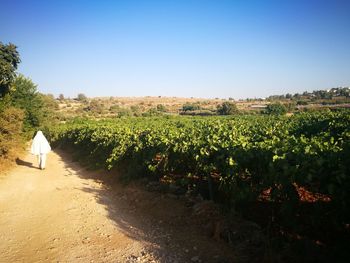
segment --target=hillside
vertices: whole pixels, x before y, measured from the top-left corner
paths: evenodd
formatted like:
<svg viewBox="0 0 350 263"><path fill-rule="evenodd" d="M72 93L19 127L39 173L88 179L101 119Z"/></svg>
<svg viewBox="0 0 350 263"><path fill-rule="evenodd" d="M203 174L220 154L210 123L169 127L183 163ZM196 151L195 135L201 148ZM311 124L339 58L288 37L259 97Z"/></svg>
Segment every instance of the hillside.
<svg viewBox="0 0 350 263"><path fill-rule="evenodd" d="M350 103L349 88L333 89L327 91L304 92L303 94L290 94L274 96L270 96L265 99L260 98L235 100L231 98L227 99L184 98L178 97L165 97L161 96L155 97L150 96L142 97L114 97L74 98L65 98L57 99L59 107L59 112L66 118L77 117L95 117L99 118L104 117L141 116L148 116L176 114L201 115L216 115L217 107L221 105L225 102L234 103L240 112L250 114L261 113L269 103L279 103L284 104L289 112L320 109L325 108L350 108Z"/></svg>

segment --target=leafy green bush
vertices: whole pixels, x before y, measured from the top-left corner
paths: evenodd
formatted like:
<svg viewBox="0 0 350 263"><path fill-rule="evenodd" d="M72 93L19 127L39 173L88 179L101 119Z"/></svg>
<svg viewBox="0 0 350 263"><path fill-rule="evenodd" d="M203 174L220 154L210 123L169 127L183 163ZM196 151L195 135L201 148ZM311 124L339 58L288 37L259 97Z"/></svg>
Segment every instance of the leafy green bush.
<svg viewBox="0 0 350 263"><path fill-rule="evenodd" d="M239 111L235 103L231 102L224 102L220 105L218 105L217 110L218 114L221 115L231 115L239 113Z"/></svg>
<svg viewBox="0 0 350 263"><path fill-rule="evenodd" d="M272 104L268 104L266 108L265 113L269 115L283 115L287 113L287 107L284 105L280 103L270 103Z"/></svg>
<svg viewBox="0 0 350 263"><path fill-rule="evenodd" d="M200 105L196 104L187 103L183 105L182 110L182 111L186 112L187 111L191 111L200 110Z"/></svg>

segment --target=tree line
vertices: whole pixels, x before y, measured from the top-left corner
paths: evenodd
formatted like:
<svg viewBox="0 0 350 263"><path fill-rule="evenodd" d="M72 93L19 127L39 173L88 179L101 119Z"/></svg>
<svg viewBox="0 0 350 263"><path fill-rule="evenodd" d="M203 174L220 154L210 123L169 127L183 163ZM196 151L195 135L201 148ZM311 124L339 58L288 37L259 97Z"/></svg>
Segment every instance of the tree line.
<svg viewBox="0 0 350 263"><path fill-rule="evenodd" d="M19 53L16 46L12 43L6 44L0 42L0 160L0 166L4 161L9 160L15 156L17 151L22 148L26 139L31 137L34 131L41 128L47 123L55 119L55 110L58 106L56 102L52 96L41 94L37 89L37 85L29 78L17 72L17 68L21 61Z"/></svg>

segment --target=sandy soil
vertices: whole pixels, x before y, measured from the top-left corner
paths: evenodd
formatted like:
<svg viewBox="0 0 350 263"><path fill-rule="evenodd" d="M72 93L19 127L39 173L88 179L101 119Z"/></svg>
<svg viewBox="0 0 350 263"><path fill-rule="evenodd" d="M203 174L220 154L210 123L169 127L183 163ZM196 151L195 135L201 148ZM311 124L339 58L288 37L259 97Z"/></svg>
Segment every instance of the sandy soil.
<svg viewBox="0 0 350 263"><path fill-rule="evenodd" d="M170 196L145 191L137 185L122 186L118 184L107 184L100 179L111 175L106 172L88 171L77 164L72 162L70 156L58 151L49 153L46 170L39 170L34 156L28 155L22 159L17 159L17 165L10 173L0 176L0 262L218 262L237 262L231 249L224 243L210 238L188 218L190 208L186 207L183 201Z"/></svg>

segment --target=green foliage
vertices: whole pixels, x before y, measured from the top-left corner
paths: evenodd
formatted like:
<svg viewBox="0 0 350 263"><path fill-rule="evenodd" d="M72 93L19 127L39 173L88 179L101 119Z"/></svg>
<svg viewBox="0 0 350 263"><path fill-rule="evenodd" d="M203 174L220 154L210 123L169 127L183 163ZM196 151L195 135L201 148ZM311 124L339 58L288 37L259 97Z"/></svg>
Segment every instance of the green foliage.
<svg viewBox="0 0 350 263"><path fill-rule="evenodd" d="M239 113L239 111L235 103L231 102L224 102L220 105L218 105L217 110L218 114L221 115L233 115Z"/></svg>
<svg viewBox="0 0 350 263"><path fill-rule="evenodd" d="M341 103L344 103L349 102L350 94L350 87L338 87L336 88L332 88L328 90L317 90L310 92L305 91L301 94L295 93L297 94L275 95L270 96L266 99L269 101L284 100L307 101L305 102L311 101L315 101L313 102L325 100L330 101L336 98L340 98ZM298 105L302 105L304 104L300 104Z"/></svg>
<svg viewBox="0 0 350 263"><path fill-rule="evenodd" d="M59 108L58 104L53 95L47 95L39 93L37 93L37 94L39 98L42 102L43 104L42 108L39 109L41 112L40 126L46 125L48 123L53 123L60 118L60 117L58 113Z"/></svg>
<svg viewBox="0 0 350 263"><path fill-rule="evenodd" d="M55 100L52 95L44 95L37 92L37 88L35 84L30 79L23 76L24 75L19 75L13 80L12 84L12 88L10 92L0 99L0 110L2 111L10 107L15 107L22 110L24 113L24 130L27 131L44 125L46 121L52 122L53 119L55 119L57 114L55 112L58 108L57 102Z"/></svg>
<svg viewBox="0 0 350 263"><path fill-rule="evenodd" d="M287 107L284 105L280 103L270 103L272 104L268 104L266 108L265 113L269 115L283 115L287 113Z"/></svg>
<svg viewBox="0 0 350 263"><path fill-rule="evenodd" d="M167 108L162 104L158 104L156 107L157 111L162 112L167 112Z"/></svg>
<svg viewBox="0 0 350 263"><path fill-rule="evenodd" d="M23 138L28 137L30 131L34 128L39 127L49 122L52 123L55 117L54 110L58 110L58 106L52 95L44 95L37 92L36 85L28 78L21 75L17 76L15 72L20 61L16 46L12 44L5 45L0 42L0 163L12 157L16 154L16 150L22 147L23 143Z"/></svg>
<svg viewBox="0 0 350 263"><path fill-rule="evenodd" d="M89 102L88 106L84 108L84 110L90 112L94 114L102 114L104 110L104 105L100 102L99 101L94 99Z"/></svg>
<svg viewBox="0 0 350 263"><path fill-rule="evenodd" d="M141 116L141 110L140 106L136 105L132 105L130 108L134 116Z"/></svg>
<svg viewBox="0 0 350 263"><path fill-rule="evenodd" d="M37 91L36 85L28 78L27 78L22 75L20 75L14 80L13 85L14 89L10 92L11 98L11 104L16 107L24 110L25 114L24 125L27 130L31 127L39 127L41 124L44 117L42 111L44 104L42 99Z"/></svg>
<svg viewBox="0 0 350 263"><path fill-rule="evenodd" d="M20 59L18 51L16 46L10 43L6 45L1 42L0 43L0 98L4 96L10 89L11 84L16 75L16 72L18 64L20 63Z"/></svg>
<svg viewBox="0 0 350 263"><path fill-rule="evenodd" d="M109 111L113 113L117 113L120 109L120 106L118 105L112 105L111 107L110 105Z"/></svg>
<svg viewBox="0 0 350 263"><path fill-rule="evenodd" d="M207 109L201 109L203 110L187 111L180 112L180 115L184 115L197 116L211 116L216 115L218 114L214 111Z"/></svg>
<svg viewBox="0 0 350 263"><path fill-rule="evenodd" d="M187 103L183 105L182 110L182 111L186 112L187 111L191 111L200 110L200 105L196 104Z"/></svg>
<svg viewBox="0 0 350 263"><path fill-rule="evenodd" d="M308 105L308 101L302 100L298 100L297 103L297 105Z"/></svg>
<svg viewBox="0 0 350 263"><path fill-rule="evenodd" d="M121 118L122 117L129 117L133 115L132 111L130 109L124 108L120 108L117 113L117 117Z"/></svg>
<svg viewBox="0 0 350 263"><path fill-rule="evenodd" d="M150 109L143 113L142 114L143 117L146 117L159 116L163 114L164 113L157 110L159 109L155 108L150 108Z"/></svg>
<svg viewBox="0 0 350 263"><path fill-rule="evenodd" d="M77 96L77 100L80 101L84 102L87 101L87 98L85 94L81 93L80 92Z"/></svg>
<svg viewBox="0 0 350 263"><path fill-rule="evenodd" d="M297 200L295 184L302 186L315 192L331 196L334 205L341 207L342 212L350 205L343 200L350 200L348 190L350 182L348 159L350 140L350 116L347 110L337 112L309 113L297 114L291 117L243 116L232 118L211 117L207 118L132 118L114 121L73 123L57 127L51 131L52 137L62 141L69 142L85 152L97 165L109 168L121 166L125 167L126 160L140 167L139 174L192 174L203 180L214 174L218 175L222 190L230 200L255 200L264 189L272 189L271 201L283 201L291 205Z"/></svg>
<svg viewBox="0 0 350 263"><path fill-rule="evenodd" d="M210 117L204 118L173 117L169 118L128 118L112 121L79 121L51 128L49 134L53 142L67 143L79 150L81 155L97 167L116 168L121 169L128 176L148 176L157 177L163 175L183 175L183 182L188 182L189 186L198 185L211 181L214 186L220 184L219 192L228 204L238 204L257 200L264 190L270 189L271 194L268 201L281 205L280 212L286 220L292 221L300 211L298 210L299 198L296 186L302 187L310 192L325 195L332 200L325 206L316 206L315 211L309 223L314 225L327 219L336 228L340 229L345 223L350 221L350 167L348 163L350 156L350 111L329 112L298 113L290 117L282 116L237 116L233 118ZM332 218L324 218L324 214L332 214Z"/></svg>

